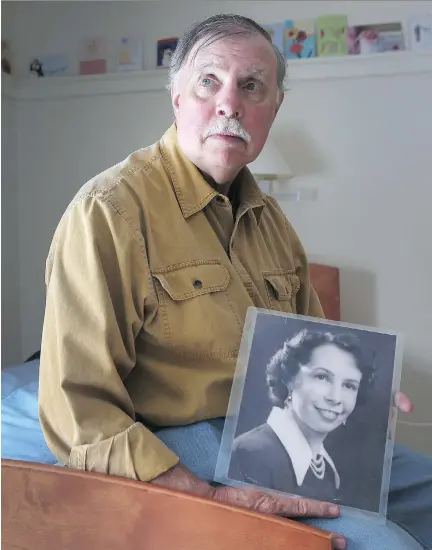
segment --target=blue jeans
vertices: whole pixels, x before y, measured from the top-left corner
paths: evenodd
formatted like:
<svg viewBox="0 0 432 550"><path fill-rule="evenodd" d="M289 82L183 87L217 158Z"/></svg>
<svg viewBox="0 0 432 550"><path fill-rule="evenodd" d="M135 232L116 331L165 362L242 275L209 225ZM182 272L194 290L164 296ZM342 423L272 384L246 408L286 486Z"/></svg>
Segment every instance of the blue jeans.
<svg viewBox="0 0 432 550"><path fill-rule="evenodd" d="M395 446L391 476L388 509L388 520L386 525L380 525L366 519L343 517L332 519L305 519L300 521L328 531L337 532L346 537L349 550L432 550L432 458L414 452L399 446ZM157 430L156 435L179 457L181 462L199 477L212 482L222 434L224 419L218 419L207 422L202 422L189 426Z"/></svg>

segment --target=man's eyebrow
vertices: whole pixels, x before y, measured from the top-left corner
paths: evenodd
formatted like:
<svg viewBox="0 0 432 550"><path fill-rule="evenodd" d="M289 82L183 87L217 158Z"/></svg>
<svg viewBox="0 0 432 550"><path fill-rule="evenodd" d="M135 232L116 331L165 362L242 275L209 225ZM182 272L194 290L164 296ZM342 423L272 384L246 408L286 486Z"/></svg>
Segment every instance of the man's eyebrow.
<svg viewBox="0 0 432 550"><path fill-rule="evenodd" d="M265 69L255 66L251 66L247 68L246 73L250 75L251 74L253 75L264 76L268 73L267 72Z"/></svg>
<svg viewBox="0 0 432 550"><path fill-rule="evenodd" d="M197 64L196 68L199 70L201 70L209 68L217 68L223 70L225 67L221 64L216 61L210 61L208 62L203 62L199 64Z"/></svg>
<svg viewBox="0 0 432 550"><path fill-rule="evenodd" d="M242 78L246 77L255 76L264 76L268 73L265 69L254 65L251 65L245 69L244 74L241 75ZM213 60L213 61L204 62L197 64L196 69L200 71L210 68L214 68L222 70L226 70L226 66Z"/></svg>

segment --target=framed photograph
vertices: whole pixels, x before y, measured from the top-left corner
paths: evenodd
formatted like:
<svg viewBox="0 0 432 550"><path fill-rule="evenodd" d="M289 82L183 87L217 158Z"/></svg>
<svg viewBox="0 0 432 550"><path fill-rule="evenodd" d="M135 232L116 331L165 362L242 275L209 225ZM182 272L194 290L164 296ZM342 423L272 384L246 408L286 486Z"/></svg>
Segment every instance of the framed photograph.
<svg viewBox="0 0 432 550"><path fill-rule="evenodd" d="M167 38L161 39L157 41L157 68L169 68L171 62L171 58L177 46L178 38L174 37L172 38Z"/></svg>
<svg viewBox="0 0 432 550"><path fill-rule="evenodd" d="M343 515L364 516L385 523L397 411L393 394L399 390L402 362L402 337L395 333L367 327L254 308L248 308L216 469L214 481L233 486L246 486L272 493L300 496L339 504Z"/></svg>

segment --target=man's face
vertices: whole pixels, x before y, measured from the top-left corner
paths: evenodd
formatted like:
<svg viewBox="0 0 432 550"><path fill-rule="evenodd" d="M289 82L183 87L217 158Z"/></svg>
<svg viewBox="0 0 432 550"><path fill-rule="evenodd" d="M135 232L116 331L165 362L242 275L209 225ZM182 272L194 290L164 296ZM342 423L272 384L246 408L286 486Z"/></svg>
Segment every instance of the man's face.
<svg viewBox="0 0 432 550"><path fill-rule="evenodd" d="M271 45L263 36L253 35L249 37L231 37L218 40L210 45L201 47L195 57L196 46L192 51L172 90L172 98L176 121L179 144L186 156L203 172L212 178L216 183L222 184L232 181L243 167L254 160L261 152L282 99L282 94L278 94L277 81L277 60Z"/></svg>

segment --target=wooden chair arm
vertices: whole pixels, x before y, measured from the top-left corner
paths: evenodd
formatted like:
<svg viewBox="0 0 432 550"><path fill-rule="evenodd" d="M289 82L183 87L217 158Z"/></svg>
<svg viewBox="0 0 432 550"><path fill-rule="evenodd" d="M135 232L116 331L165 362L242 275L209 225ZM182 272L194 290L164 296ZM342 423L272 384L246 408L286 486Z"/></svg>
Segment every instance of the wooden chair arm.
<svg viewBox="0 0 432 550"><path fill-rule="evenodd" d="M331 540L328 533L301 523L254 512L150 484L113 476L73 470L69 468L2 459L2 549L7 550L216 550L332 550Z"/></svg>

